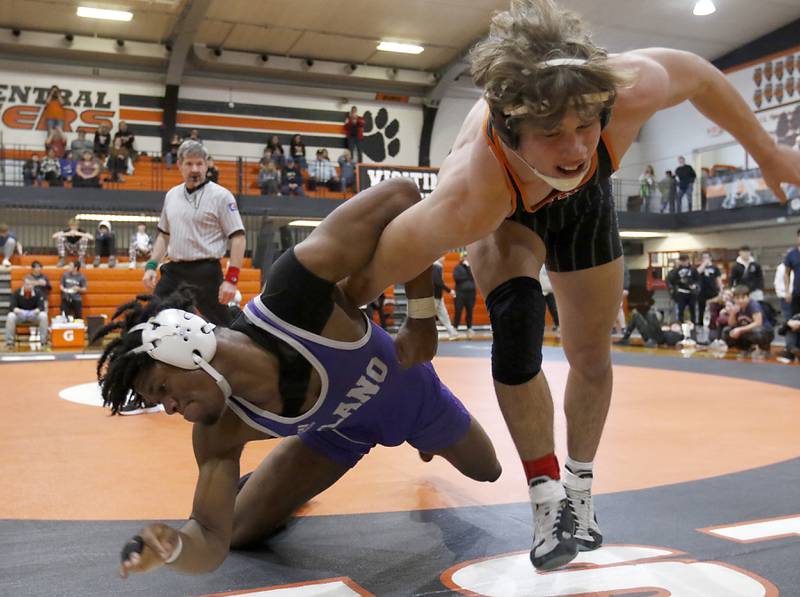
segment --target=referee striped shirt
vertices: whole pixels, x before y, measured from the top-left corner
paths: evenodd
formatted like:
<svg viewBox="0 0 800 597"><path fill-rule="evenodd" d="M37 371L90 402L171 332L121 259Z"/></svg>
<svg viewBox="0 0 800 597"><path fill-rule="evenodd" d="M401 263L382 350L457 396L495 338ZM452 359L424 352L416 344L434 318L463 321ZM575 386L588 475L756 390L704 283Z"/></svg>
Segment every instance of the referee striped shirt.
<svg viewBox="0 0 800 597"><path fill-rule="evenodd" d="M223 258L226 250L228 238L237 231L245 231L235 198L230 191L215 183L209 181L189 193L184 183L174 187L167 192L158 225L159 230L169 235L168 255L172 261L192 261Z"/></svg>

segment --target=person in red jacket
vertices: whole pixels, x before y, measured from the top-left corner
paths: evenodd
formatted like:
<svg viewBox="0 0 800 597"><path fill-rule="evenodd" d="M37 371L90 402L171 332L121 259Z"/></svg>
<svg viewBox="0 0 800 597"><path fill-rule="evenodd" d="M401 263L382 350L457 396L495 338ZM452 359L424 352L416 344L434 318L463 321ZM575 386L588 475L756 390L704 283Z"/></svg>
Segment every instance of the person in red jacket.
<svg viewBox="0 0 800 597"><path fill-rule="evenodd" d="M344 124L346 135L347 147L355 158L357 150L357 162L363 162L363 157L360 144L363 139L364 131L364 118L358 115L357 107L353 106Z"/></svg>

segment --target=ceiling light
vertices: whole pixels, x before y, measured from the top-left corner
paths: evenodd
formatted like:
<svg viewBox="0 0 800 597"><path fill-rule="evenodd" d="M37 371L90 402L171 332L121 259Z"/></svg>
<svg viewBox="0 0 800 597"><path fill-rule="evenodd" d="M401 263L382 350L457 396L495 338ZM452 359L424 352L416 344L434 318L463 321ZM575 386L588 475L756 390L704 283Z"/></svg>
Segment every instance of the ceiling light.
<svg viewBox="0 0 800 597"><path fill-rule="evenodd" d="M706 16L712 14L716 12L716 8L712 0L698 0L695 5L693 12L694 16Z"/></svg>
<svg viewBox="0 0 800 597"><path fill-rule="evenodd" d="M385 41L381 41L377 46L377 50L400 53L415 54L421 54L425 49L421 46L413 44L402 43Z"/></svg>
<svg viewBox="0 0 800 597"><path fill-rule="evenodd" d="M294 220L289 223L288 226L299 227L317 227L322 221L316 220Z"/></svg>
<svg viewBox="0 0 800 597"><path fill-rule="evenodd" d="M652 238L665 237L669 234L661 232L641 231L620 231L620 238Z"/></svg>
<svg viewBox="0 0 800 597"><path fill-rule="evenodd" d="M104 9L82 6L77 7L77 16L87 18L118 21L131 21L134 14L128 11Z"/></svg>

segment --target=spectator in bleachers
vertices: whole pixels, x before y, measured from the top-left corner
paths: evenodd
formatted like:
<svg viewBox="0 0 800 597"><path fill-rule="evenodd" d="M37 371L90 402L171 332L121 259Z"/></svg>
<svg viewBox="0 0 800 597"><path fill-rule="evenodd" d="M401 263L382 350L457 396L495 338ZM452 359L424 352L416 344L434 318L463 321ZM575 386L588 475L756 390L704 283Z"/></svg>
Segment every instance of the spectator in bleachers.
<svg viewBox="0 0 800 597"><path fill-rule="evenodd" d="M172 165L177 161L177 156L178 150L182 142L182 140L179 134L175 133L173 135L169 145L169 148L167 152L164 157L167 169L171 169Z"/></svg>
<svg viewBox="0 0 800 597"><path fill-rule="evenodd" d="M215 166L213 158L209 157L207 161L207 165L208 167L206 173L206 180L211 182L218 183L219 179L219 169Z"/></svg>
<svg viewBox="0 0 800 597"><path fill-rule="evenodd" d="M722 289L722 285L721 280L722 272L713 262L710 251L703 251L701 255L701 261L696 269L700 279L699 290L697 299L698 307L698 316L695 322L697 325L704 326L704 319L707 301L719 295Z"/></svg>
<svg viewBox="0 0 800 597"><path fill-rule="evenodd" d="M137 224L137 230L131 236L129 247L129 268L133 270L136 266L137 257L147 262L151 255L153 247L153 240L147 232L145 223L141 222Z"/></svg>
<svg viewBox="0 0 800 597"><path fill-rule="evenodd" d="M645 213L649 213L650 203L655 194L656 184L654 169L652 165L648 165L645 169L643 173L639 178L640 186L640 195L642 199L642 209Z"/></svg>
<svg viewBox="0 0 800 597"><path fill-rule="evenodd" d="M664 177L658 183L658 187L661 197L660 201L661 207L660 212L664 213L668 212L673 213L675 212L675 202L677 191L677 184L674 176L671 170L667 170Z"/></svg>
<svg viewBox="0 0 800 597"><path fill-rule="evenodd" d="M676 265L669 273L667 277L667 282L671 297L675 303L676 309L676 321L680 322L684 321L684 312L688 306L690 316L690 321L696 322L696 299L699 288L699 276L696 269L690 263L689 256L685 254L681 254Z"/></svg>
<svg viewBox="0 0 800 597"><path fill-rule="evenodd" d="M686 211L692 211L692 201L694 184L697 177L696 173L692 166L686 164L684 156L679 156L678 161L679 165L675 172L678 182L677 200L678 212L683 212L683 197L687 197L687 206Z"/></svg>
<svg viewBox="0 0 800 597"><path fill-rule="evenodd" d="M102 168L99 162L94 156L91 150L85 150L81 155L81 159L75 164L75 172L73 178L73 187L78 188L101 188L100 177Z"/></svg>
<svg viewBox="0 0 800 597"><path fill-rule="evenodd" d="M272 155L271 159L276 165L277 169L283 169L287 165L287 160L282 147L278 146L272 150ZM303 169L299 163L295 162L295 165L302 170Z"/></svg>
<svg viewBox="0 0 800 597"><path fill-rule="evenodd" d="M0 249L2 249L3 254L2 267L11 267L10 259L18 248L18 243L15 235L11 232L9 227L6 223L0 224Z"/></svg>
<svg viewBox="0 0 800 597"><path fill-rule="evenodd" d="M750 298L757 301L763 300L764 296L763 292L764 284L763 272L761 267L752 256L750 247L744 244L739 250L739 254L730 271L730 278L729 283L732 288L741 285L746 285L750 293Z"/></svg>
<svg viewBox="0 0 800 597"><path fill-rule="evenodd" d="M67 145L66 138L61 129L56 127L51 130L45 142L45 149L48 153L52 150L56 158L61 158L65 156Z"/></svg>
<svg viewBox="0 0 800 597"><path fill-rule="evenodd" d="M635 308L631 315L631 319L620 340L616 342L617 345L628 346L633 332L638 331L643 339L645 348L654 348L661 346L675 347L684 337L679 323L675 323L670 326L662 324L659 313L651 308L644 317Z"/></svg>
<svg viewBox="0 0 800 597"><path fill-rule="evenodd" d="M771 343L774 338L774 331L771 324L765 314L759 301L752 298L749 288L742 284L735 287L733 293L733 303L726 307L728 324L723 330L722 337L729 347L748 351L754 348L769 352Z"/></svg>
<svg viewBox="0 0 800 597"><path fill-rule="evenodd" d="M84 151L94 152L94 143L86 138L86 132L83 130L79 130L77 134L77 138L72 141L70 145L70 148L74 156L82 156Z"/></svg>
<svg viewBox="0 0 800 597"><path fill-rule="evenodd" d="M63 267L66 254L76 255L81 263L85 261L85 256L88 243L92 238L90 234L78 227L78 223L76 219L70 219L67 228L54 233L53 237L57 242L57 247L59 259L56 267Z"/></svg>
<svg viewBox="0 0 800 597"><path fill-rule="evenodd" d="M800 359L800 313L797 313L788 319L780 328L779 333L785 336L785 347L777 358L779 362L786 363L792 363L796 358Z"/></svg>
<svg viewBox="0 0 800 597"><path fill-rule="evenodd" d="M60 160L56 157L53 149L49 149L47 152L47 156L42 160L41 167L41 172L43 179L47 182L50 187L55 187L62 186Z"/></svg>
<svg viewBox="0 0 800 597"><path fill-rule="evenodd" d="M108 157L110 151L111 139L109 129L106 125L101 125L95 132L93 143L93 151L95 156L101 161Z"/></svg>
<svg viewBox="0 0 800 597"><path fill-rule="evenodd" d="M274 153L278 150L280 150L281 154L284 154L284 151L278 135L272 135L269 142L265 147L269 149ZM294 156L288 156L293 157Z"/></svg>
<svg viewBox="0 0 800 597"><path fill-rule="evenodd" d="M437 320L446 328L450 340L455 340L458 336L456 328L452 325L446 305L443 296L445 292L450 295L455 295L454 291L445 284L443 277L443 259L441 257L433 263L432 270L434 297L436 308Z"/></svg>
<svg viewBox="0 0 800 597"><path fill-rule="evenodd" d="M306 169L308 165L306 157L306 148L300 134L295 134L291 140L289 154L301 168L302 169Z"/></svg>
<svg viewBox="0 0 800 597"><path fill-rule="evenodd" d="M87 282L85 276L80 272L82 261L76 260L70 263L69 269L62 274L60 282L61 298L61 309L63 314L67 317L71 317L75 319L82 319L82 295L87 292Z"/></svg>
<svg viewBox="0 0 800 597"><path fill-rule="evenodd" d="M334 165L326 158L322 149L316 150L316 159L309 164L308 169L309 178L308 183L309 190L315 191L318 184L326 185L330 190L339 190L340 184Z"/></svg>
<svg viewBox="0 0 800 597"><path fill-rule="evenodd" d="M112 229L109 221L104 220L99 222L95 234L95 255L93 263L93 267L99 267L103 257L107 258L109 268L114 268L116 265L116 251L115 234Z"/></svg>
<svg viewBox="0 0 800 597"><path fill-rule="evenodd" d="M283 195L305 196L303 185L304 181L301 169L297 166L291 158L286 161L286 166L282 172L282 186L281 191Z"/></svg>
<svg viewBox="0 0 800 597"><path fill-rule="evenodd" d="M61 170L61 178L63 182L68 182L72 183L75 173L76 165L72 151L71 150L66 152L64 157L60 158L59 162Z"/></svg>
<svg viewBox="0 0 800 597"><path fill-rule="evenodd" d="M272 158L272 150L266 147L263 151L262 156L259 161L259 166L264 166L273 161Z"/></svg>
<svg viewBox="0 0 800 597"><path fill-rule="evenodd" d="M775 293L780 302L780 309L783 316L783 321L787 321L792 317L791 300L786 300L791 298L792 293L791 291L794 281L794 272L789 271L789 281L787 285L786 278L787 269L784 261L781 261L776 268L774 279L774 285Z"/></svg>
<svg viewBox="0 0 800 597"><path fill-rule="evenodd" d="M462 311L466 312L467 339L471 338L475 335L472 328L473 318L473 314L476 298L476 286L466 254L462 254L460 262L454 269L453 274L455 285L455 310L454 325L457 330L461 320Z"/></svg>
<svg viewBox="0 0 800 597"><path fill-rule="evenodd" d="M188 138L188 140L191 140L201 144L204 142L200 139L199 135L199 131L196 129L192 129Z"/></svg>
<svg viewBox="0 0 800 597"><path fill-rule="evenodd" d="M281 173L274 162L270 159L266 163L259 166L258 183L262 195L279 195L281 187Z"/></svg>
<svg viewBox="0 0 800 597"><path fill-rule="evenodd" d="M22 169L23 179L24 186L39 186L41 179L41 165L39 156L33 153L30 158L24 162Z"/></svg>
<svg viewBox="0 0 800 597"><path fill-rule="evenodd" d="M786 290L784 297L789 304L792 314L800 313L800 229L798 229L796 234L797 238L796 246L791 249L785 256L784 261L786 268L784 275L784 279ZM794 275L793 282L790 281L791 275Z"/></svg>
<svg viewBox="0 0 800 597"><path fill-rule="evenodd" d="M43 115L48 133L55 128L63 128L66 120L66 116L62 92L58 86L54 85L49 90L45 103Z"/></svg>
<svg viewBox="0 0 800 597"><path fill-rule="evenodd" d="M105 180L108 182L122 182L125 180L121 177L121 173L126 172L128 168L129 151L125 146L123 139L115 136L108 158L106 166L110 176Z"/></svg>
<svg viewBox="0 0 800 597"><path fill-rule="evenodd" d="M363 157L361 147L361 141L363 140L364 128L364 118L358 115L358 110L356 106L352 106L350 112L347 117L344 124L345 130L347 147L353 157L357 156L357 161L362 163Z"/></svg>
<svg viewBox="0 0 800 597"><path fill-rule="evenodd" d="M13 348L16 335L16 328L18 324L30 324L38 327L38 331L42 345L47 344L48 330L48 317L43 295L39 290L31 276L25 276L22 287L12 293L10 300L10 308L6 319L5 336L5 343L6 349Z"/></svg>
<svg viewBox="0 0 800 597"><path fill-rule="evenodd" d="M341 192L346 192L349 187L354 192L356 192L355 185L356 179L355 164L352 160L352 156L349 150L345 149L342 155L338 158L338 162L340 170Z"/></svg>
<svg viewBox="0 0 800 597"><path fill-rule="evenodd" d="M127 150L130 156L135 156L135 136L125 121L119 121L118 131L114 134L113 141L120 139L123 147Z"/></svg>
<svg viewBox="0 0 800 597"><path fill-rule="evenodd" d="M50 294L52 290L51 283L47 275L43 273L43 268L41 263L37 259L31 263L31 272L29 275L33 280L35 285L42 294L46 305L49 301Z"/></svg>

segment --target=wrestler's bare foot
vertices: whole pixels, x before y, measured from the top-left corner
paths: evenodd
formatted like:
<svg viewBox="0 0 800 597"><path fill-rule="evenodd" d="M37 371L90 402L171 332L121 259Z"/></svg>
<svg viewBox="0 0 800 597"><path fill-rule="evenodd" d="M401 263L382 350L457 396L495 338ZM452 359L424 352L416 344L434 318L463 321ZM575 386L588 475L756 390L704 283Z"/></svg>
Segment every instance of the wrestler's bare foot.
<svg viewBox="0 0 800 597"><path fill-rule="evenodd" d="M407 318L398 332L395 343L398 359L402 367L407 367L432 360L436 353L438 344L438 332L435 318L417 319Z"/></svg>

